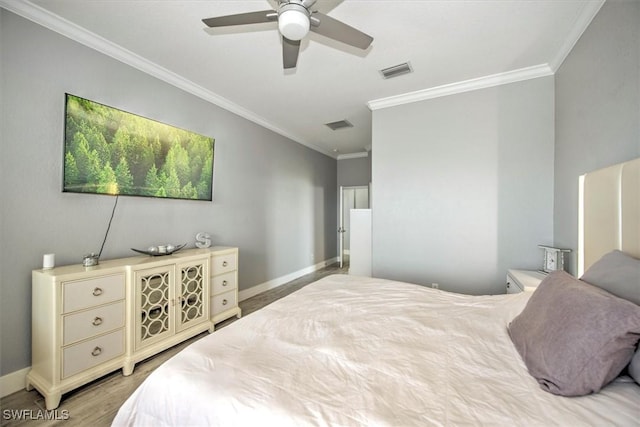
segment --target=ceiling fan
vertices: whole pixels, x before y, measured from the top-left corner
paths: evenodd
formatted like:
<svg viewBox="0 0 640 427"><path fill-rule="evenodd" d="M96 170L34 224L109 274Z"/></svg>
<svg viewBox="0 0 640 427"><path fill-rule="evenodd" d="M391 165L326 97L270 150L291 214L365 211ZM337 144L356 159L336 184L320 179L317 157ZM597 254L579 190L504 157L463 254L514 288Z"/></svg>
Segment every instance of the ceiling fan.
<svg viewBox="0 0 640 427"><path fill-rule="evenodd" d="M372 37L344 23L317 11L311 9L317 0L278 0L277 10L267 10L209 18L201 20L209 27L220 27L273 22L277 22L279 30L282 36L283 58L283 67L287 69L296 67L300 46L300 41L311 31L352 46L365 50L373 41Z"/></svg>

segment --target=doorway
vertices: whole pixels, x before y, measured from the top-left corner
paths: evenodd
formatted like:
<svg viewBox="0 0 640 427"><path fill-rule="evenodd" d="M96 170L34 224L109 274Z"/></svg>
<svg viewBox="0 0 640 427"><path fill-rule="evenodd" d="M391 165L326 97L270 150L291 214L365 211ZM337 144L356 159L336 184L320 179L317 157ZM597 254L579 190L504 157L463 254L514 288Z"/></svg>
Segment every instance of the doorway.
<svg viewBox="0 0 640 427"><path fill-rule="evenodd" d="M339 227L338 231L339 251L339 258L340 268L348 267L349 263L350 239L350 209L367 209L370 207L369 198L369 186L340 186L339 199Z"/></svg>

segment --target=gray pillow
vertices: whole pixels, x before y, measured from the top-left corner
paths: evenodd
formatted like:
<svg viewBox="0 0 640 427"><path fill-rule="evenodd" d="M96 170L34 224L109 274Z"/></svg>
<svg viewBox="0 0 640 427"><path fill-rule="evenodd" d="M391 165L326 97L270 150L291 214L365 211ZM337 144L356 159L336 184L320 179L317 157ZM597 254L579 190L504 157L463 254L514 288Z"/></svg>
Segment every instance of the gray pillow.
<svg viewBox="0 0 640 427"><path fill-rule="evenodd" d="M509 335L531 374L545 391L564 396L578 396L597 392L616 377L627 365L632 357L637 343L640 338L640 306L636 305L577 279L563 271L556 271L549 274L540 284L529 300L523 311L508 326Z"/></svg>
<svg viewBox="0 0 640 427"><path fill-rule="evenodd" d="M618 250L615 250L606 254L591 266L583 275L580 279L588 283L603 289L617 296L628 300L640 305L640 260L636 259L625 253Z"/></svg>
<svg viewBox="0 0 640 427"><path fill-rule="evenodd" d="M638 349L635 353L628 367L628 372L630 376L634 379L636 383L640 384L640 349Z"/></svg>

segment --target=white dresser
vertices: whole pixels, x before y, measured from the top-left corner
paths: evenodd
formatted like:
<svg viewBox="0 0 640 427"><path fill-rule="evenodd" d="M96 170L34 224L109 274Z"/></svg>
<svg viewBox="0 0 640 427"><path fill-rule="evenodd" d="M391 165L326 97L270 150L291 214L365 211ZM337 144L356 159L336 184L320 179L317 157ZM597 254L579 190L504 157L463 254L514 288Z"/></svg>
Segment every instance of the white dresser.
<svg viewBox="0 0 640 427"><path fill-rule="evenodd" d="M238 305L238 249L231 247L217 247L211 258L211 277L210 279L211 287L210 291L211 295L211 319L214 324L233 316L240 318L241 314L241 310Z"/></svg>
<svg viewBox="0 0 640 427"><path fill-rule="evenodd" d="M240 313L237 298L237 268L238 248L214 247L206 249L188 249L166 256L141 256L105 261L94 267L75 265L32 271L32 365L27 377L26 389L36 388L45 398L46 408L50 410L58 407L62 394L118 369L122 369L124 375L131 375L136 363L144 359L206 330L213 332L214 323Z"/></svg>
<svg viewBox="0 0 640 427"><path fill-rule="evenodd" d="M511 269L507 271L506 286L506 293L533 292L539 284L546 276L546 274L540 271Z"/></svg>

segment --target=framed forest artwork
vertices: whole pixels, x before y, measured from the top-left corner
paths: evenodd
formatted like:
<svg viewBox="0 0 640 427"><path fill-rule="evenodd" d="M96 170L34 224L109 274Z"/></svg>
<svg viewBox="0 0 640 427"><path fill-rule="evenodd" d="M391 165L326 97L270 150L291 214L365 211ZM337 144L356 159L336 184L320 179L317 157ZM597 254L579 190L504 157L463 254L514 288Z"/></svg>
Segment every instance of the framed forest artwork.
<svg viewBox="0 0 640 427"><path fill-rule="evenodd" d="M215 142L213 138L178 128L66 93L65 119L63 192L140 196L177 199L212 200L214 153Z"/></svg>

